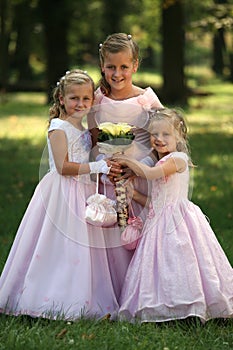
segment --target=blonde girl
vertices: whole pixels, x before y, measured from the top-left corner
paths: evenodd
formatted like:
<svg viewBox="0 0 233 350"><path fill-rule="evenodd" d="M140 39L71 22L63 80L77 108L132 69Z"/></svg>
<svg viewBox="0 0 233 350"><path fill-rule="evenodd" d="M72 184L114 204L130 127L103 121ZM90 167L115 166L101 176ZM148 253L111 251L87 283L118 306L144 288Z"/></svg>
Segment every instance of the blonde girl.
<svg viewBox="0 0 233 350"><path fill-rule="evenodd" d="M128 269L120 300L119 319L134 322L160 322L194 317L198 317L204 322L212 318L233 318L233 270L213 231L201 209L188 199L189 175L190 156L188 151L187 136L187 129L185 121L178 111L171 109L163 109L151 113L151 120L149 126L152 145L158 156L159 160L154 167L149 167L127 156L122 155L116 156L116 160L123 165L131 168L136 174L152 181L151 202L148 215L142 231L142 237L137 247Z"/></svg>
<svg viewBox="0 0 233 350"><path fill-rule="evenodd" d="M84 128L82 121L92 106L94 97L94 84L92 79L86 72L75 69L66 73L58 82L54 90L54 103L50 110L50 119L48 131L48 143L50 170L42 179L37 186L19 227L9 255L0 279L0 312L13 315L28 315L34 317L43 317L53 319L75 320L82 317L99 318L107 314L114 315L118 308L118 304L115 293L106 249L100 248L97 241L93 245L92 232L85 220L86 199L95 192L95 185L90 179L90 173L109 173L109 166L105 160L89 163L89 154L92 147L91 136L88 130ZM98 240L104 239L101 229L95 228L95 233Z"/></svg>

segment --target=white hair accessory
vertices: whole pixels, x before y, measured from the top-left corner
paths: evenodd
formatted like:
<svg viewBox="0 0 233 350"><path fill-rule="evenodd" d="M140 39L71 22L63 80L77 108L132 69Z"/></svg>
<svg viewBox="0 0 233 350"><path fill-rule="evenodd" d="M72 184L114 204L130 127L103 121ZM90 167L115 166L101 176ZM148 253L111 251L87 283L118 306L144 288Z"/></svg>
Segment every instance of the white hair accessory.
<svg viewBox="0 0 233 350"><path fill-rule="evenodd" d="M99 45L100 50L102 48L103 44L101 42Z"/></svg>
<svg viewBox="0 0 233 350"><path fill-rule="evenodd" d="M66 73L66 75L70 73L70 71L66 71L65 75Z"/></svg>
<svg viewBox="0 0 233 350"><path fill-rule="evenodd" d="M131 40L132 38L132 37L129 33L127 36L128 40Z"/></svg>

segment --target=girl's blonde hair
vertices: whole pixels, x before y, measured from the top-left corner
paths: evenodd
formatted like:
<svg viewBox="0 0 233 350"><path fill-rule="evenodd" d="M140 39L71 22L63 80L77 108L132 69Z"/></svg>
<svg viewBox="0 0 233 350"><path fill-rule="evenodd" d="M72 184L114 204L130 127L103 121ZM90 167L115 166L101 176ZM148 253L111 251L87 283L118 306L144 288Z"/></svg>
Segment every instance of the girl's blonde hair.
<svg viewBox="0 0 233 350"><path fill-rule="evenodd" d="M49 110L49 124L53 118L57 118L61 117L62 118L65 114L65 112L64 105L61 105L60 102L59 97L61 96L65 96L67 92L67 89L72 85L76 84L80 85L84 84L89 83L92 85L93 91L93 100L94 98L94 93L95 87L93 79L86 73L88 72L78 69L73 69L75 70L67 71L65 75L61 77L53 91L53 104L51 108Z"/></svg>
<svg viewBox="0 0 233 350"><path fill-rule="evenodd" d="M130 50L132 55L132 59L133 63L135 63L139 61L139 48L136 42L133 40L131 35L128 35L124 33L115 33L113 34L108 36L104 42L99 45L99 49L100 69L104 64L105 59L109 53L118 53L123 51ZM101 73L102 77L100 81L99 80L99 85L102 92L107 96L109 95L111 91L111 87L110 86L107 82L105 78L105 76L101 69Z"/></svg>
<svg viewBox="0 0 233 350"><path fill-rule="evenodd" d="M148 113L150 113L150 120L148 128L149 133L152 129L153 123L155 121L163 120L167 120L174 127L177 143L177 151L186 153L188 155L191 165L191 161L187 132L187 126L183 116L181 112L175 109L163 108L156 110L152 110Z"/></svg>

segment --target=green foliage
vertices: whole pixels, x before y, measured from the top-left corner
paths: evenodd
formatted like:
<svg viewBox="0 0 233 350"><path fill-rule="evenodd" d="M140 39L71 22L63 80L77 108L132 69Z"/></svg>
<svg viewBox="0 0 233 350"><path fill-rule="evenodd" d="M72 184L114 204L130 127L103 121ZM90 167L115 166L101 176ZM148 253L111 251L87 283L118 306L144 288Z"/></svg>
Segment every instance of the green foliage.
<svg viewBox="0 0 233 350"><path fill-rule="evenodd" d="M8 83L14 86L20 81L28 84L35 89L45 88L45 78L48 59L45 47L45 25L42 14L47 12L51 2L35 0L13 0L4 2L1 17L1 37L0 46L2 50L0 70L0 84ZM68 40L68 53L70 67L64 67L64 71L75 65L94 64L98 65L98 44L114 31L115 16L114 11L111 18L106 18L105 11L106 3L102 0L83 0L78 2L74 0L67 0L56 4L64 18L69 17ZM120 24L120 30L131 34L138 42L145 67L160 69L161 63L162 39L161 35L162 9L162 0L125 0L116 4L118 8L114 10L121 13ZM189 44L185 49L190 58L197 59L193 56L197 40L202 40L202 36L207 33L212 36L214 31L221 26L230 32L232 28L232 19L233 7L232 0L228 0L225 4L216 5L213 0L202 1L198 0L190 1L186 0L182 2L184 10L186 36ZM22 62L31 71L32 77L27 76L22 68ZM229 43L227 42L227 51L232 51L231 36L229 33ZM212 52L212 46L208 45L205 51L210 56ZM62 48L57 45L57 54L61 53ZM55 38L51 38L51 45L55 45ZM21 35L23 29L27 35L27 41L25 35ZM51 13L57 13L53 6ZM109 27L113 29L106 29L106 21ZM212 61L208 60L208 64L210 67ZM24 40L22 45L17 41ZM60 60L55 60L55 66ZM23 57L20 64L19 57ZM23 16L19 10L24 11ZM172 4L173 0L166 3ZM186 62L190 65L190 59ZM31 28L29 31L28 22Z"/></svg>

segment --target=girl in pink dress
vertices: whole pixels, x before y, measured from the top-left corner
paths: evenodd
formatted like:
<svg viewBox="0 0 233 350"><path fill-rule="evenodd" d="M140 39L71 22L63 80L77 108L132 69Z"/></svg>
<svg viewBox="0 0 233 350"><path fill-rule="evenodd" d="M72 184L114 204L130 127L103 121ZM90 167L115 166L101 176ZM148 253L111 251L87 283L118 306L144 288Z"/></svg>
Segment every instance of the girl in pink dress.
<svg viewBox="0 0 233 350"><path fill-rule="evenodd" d="M133 83L133 75L137 72L139 65L139 48L132 36L124 33L115 33L108 36L104 42L100 45L99 50L100 64L102 77L100 81L100 85L95 93L94 117L92 113L87 123L92 134L93 146L96 145L98 137L98 125L106 121L114 123L125 122L133 126L135 137L133 145L127 153L132 155L135 159L142 160L150 165L154 165L154 160L149 157L151 151L150 140L150 136L147 130L148 118L148 110L151 108L161 108L162 105L154 91L149 87L143 89ZM133 201L132 205L135 213L145 219L148 210L138 202ZM148 194L149 188L148 181L137 178L134 183L135 187L140 189L143 193ZM109 175L113 181L119 181L119 171L113 166ZM109 180L106 192L109 196L114 198L114 187ZM98 147L96 147L96 152L95 157L98 152ZM98 155L98 157L103 157L103 155Z"/></svg>
<svg viewBox="0 0 233 350"><path fill-rule="evenodd" d="M154 167L149 167L125 155L115 156L116 160L123 165L131 168L136 174L152 181L151 202L147 219L142 230L142 235L128 269L120 300L119 319L134 322L159 322L186 318L192 316L198 317L204 322L212 318L228 318L233 317L233 270L227 258L201 209L188 199L189 177L189 169L190 161L187 147L186 134L187 130L183 117L174 110L162 109L151 113L151 121L149 127L152 145L157 154L159 160Z"/></svg>
<svg viewBox="0 0 233 350"><path fill-rule="evenodd" d="M48 145L50 170L42 179L37 186L20 225L11 250L0 279L0 312L15 315L25 314L34 317L42 317L54 319L65 319L74 320L81 317L101 317L109 313L113 316L119 308L113 284L114 279L111 275L107 253L104 247L104 236L101 228L93 228L85 222L86 199L95 192L95 185L90 178L90 174L109 173L109 167L105 160L89 163L89 156L92 145L90 132L83 127L82 119L92 107L94 96L94 82L86 72L79 70L73 70L60 79L54 91L54 104L50 111L50 123L48 131Z"/></svg>

